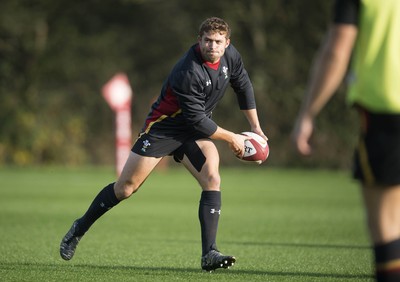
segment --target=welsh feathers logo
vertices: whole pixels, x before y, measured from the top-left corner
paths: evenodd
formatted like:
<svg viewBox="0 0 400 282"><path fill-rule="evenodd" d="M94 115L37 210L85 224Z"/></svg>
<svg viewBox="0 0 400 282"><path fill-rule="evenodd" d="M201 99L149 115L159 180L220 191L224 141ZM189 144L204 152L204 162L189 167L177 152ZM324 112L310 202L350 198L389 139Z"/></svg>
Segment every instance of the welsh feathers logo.
<svg viewBox="0 0 400 282"><path fill-rule="evenodd" d="M143 141L143 145L141 149L142 152L146 152L147 148L151 146L151 144L147 139Z"/></svg>
<svg viewBox="0 0 400 282"><path fill-rule="evenodd" d="M228 67L224 66L222 67L222 71L225 77L225 79L228 79Z"/></svg>

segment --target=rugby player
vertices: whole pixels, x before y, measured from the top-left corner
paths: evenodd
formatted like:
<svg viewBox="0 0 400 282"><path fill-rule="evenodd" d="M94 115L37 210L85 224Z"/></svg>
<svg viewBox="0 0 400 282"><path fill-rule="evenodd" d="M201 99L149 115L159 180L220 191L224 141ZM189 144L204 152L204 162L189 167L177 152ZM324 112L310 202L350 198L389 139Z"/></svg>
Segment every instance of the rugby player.
<svg viewBox="0 0 400 282"><path fill-rule="evenodd" d="M136 192L163 157L171 156L188 170L198 182L202 190L198 213L200 223L202 248L201 268L209 272L219 268L228 268L236 262L235 256L222 254L218 249L216 239L219 219L221 211L221 198L219 164L219 155L213 140L221 140L226 142L237 156L242 156L244 152L244 142L246 137L218 126L211 118L212 112L230 84L236 94L239 107L248 121L250 129L267 140L260 126L256 108L253 87L239 53L230 41L231 29L223 19L213 17L207 19L200 25L197 42L184 54L173 68L163 85L159 97L152 106L139 136L133 146L129 157L117 181L108 185L96 196L85 214L73 222L73 225L61 241L60 254L64 260L69 260L73 257L79 241L97 219L121 201L126 199Z"/></svg>

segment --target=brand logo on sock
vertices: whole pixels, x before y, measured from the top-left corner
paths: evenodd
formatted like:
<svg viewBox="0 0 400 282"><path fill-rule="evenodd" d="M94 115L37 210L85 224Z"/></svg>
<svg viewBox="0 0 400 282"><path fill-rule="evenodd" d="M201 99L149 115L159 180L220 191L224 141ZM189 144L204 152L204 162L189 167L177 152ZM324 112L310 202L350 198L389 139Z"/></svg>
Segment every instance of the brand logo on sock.
<svg viewBox="0 0 400 282"><path fill-rule="evenodd" d="M100 207L105 208L108 210L112 209L110 208L112 207L106 207L106 206L103 201L102 203L101 201L100 206Z"/></svg>
<svg viewBox="0 0 400 282"><path fill-rule="evenodd" d="M221 214L221 210L219 210L221 209L217 210L213 208L213 209L210 210L211 215L212 214L217 213L220 215Z"/></svg>

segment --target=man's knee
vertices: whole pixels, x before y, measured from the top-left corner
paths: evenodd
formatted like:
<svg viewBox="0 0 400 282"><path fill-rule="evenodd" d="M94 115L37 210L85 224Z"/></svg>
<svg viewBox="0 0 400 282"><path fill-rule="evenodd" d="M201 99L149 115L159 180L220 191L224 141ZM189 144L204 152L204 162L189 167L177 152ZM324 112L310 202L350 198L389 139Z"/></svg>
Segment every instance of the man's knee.
<svg viewBox="0 0 400 282"><path fill-rule="evenodd" d="M219 174L218 173L214 173L209 176L207 180L208 184L207 187L211 190L219 190L220 188L221 178Z"/></svg>
<svg viewBox="0 0 400 282"><path fill-rule="evenodd" d="M117 181L114 187L114 189L116 196L119 200L123 200L129 198L133 193L137 192L140 187L140 184L138 184L133 181L129 180L124 180L126 181Z"/></svg>

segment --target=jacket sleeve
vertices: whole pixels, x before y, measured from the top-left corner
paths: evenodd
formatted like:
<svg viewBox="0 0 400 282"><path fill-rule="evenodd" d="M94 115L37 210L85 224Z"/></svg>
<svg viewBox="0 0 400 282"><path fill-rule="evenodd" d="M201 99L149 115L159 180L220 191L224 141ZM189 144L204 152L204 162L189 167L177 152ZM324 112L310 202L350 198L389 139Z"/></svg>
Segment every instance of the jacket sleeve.
<svg viewBox="0 0 400 282"><path fill-rule="evenodd" d="M248 74L244 66L241 56L237 50L230 44L229 50L232 62L232 72L230 80L231 85L235 92L237 96L238 103L241 110L245 110L252 109L256 108L256 104L254 94L254 89Z"/></svg>

